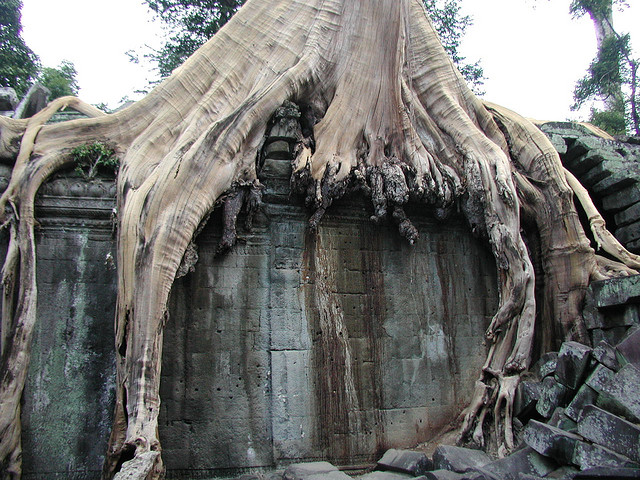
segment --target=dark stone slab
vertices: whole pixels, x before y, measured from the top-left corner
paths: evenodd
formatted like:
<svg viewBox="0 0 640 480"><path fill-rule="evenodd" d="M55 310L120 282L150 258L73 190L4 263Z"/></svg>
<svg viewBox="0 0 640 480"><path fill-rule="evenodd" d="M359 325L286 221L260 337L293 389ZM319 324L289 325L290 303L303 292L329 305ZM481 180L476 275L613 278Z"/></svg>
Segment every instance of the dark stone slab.
<svg viewBox="0 0 640 480"><path fill-rule="evenodd" d="M563 466L544 477L547 479L570 480L579 472L575 467L571 466Z"/></svg>
<svg viewBox="0 0 640 480"><path fill-rule="evenodd" d="M600 445L583 442L579 442L576 446L572 463L577 466L582 470L598 467L625 467L635 468L640 467L637 463L632 461L628 458Z"/></svg>
<svg viewBox="0 0 640 480"><path fill-rule="evenodd" d="M616 372L620 370L621 366L617 358L616 348L614 347L607 342L603 340L594 348L592 352L592 356L597 362L610 369Z"/></svg>
<svg viewBox="0 0 640 480"><path fill-rule="evenodd" d="M604 314L599 310L597 306L594 292L592 287L589 287L586 292L583 308L583 316L587 330L592 330L598 328L605 328L605 323Z"/></svg>
<svg viewBox="0 0 640 480"><path fill-rule="evenodd" d="M620 242L624 244L640 239L640 220L635 222L621 227L615 230L615 236Z"/></svg>
<svg viewBox="0 0 640 480"><path fill-rule="evenodd" d="M514 416L521 418L527 418L531 413L535 411L535 406L540 396L541 386L539 382L527 381L522 381L518 386L514 402Z"/></svg>
<svg viewBox="0 0 640 480"><path fill-rule="evenodd" d="M453 472L448 470L441 469L428 472L422 478L429 480L471 480L472 477L469 475Z"/></svg>
<svg viewBox="0 0 640 480"><path fill-rule="evenodd" d="M622 356L625 361L632 364L640 365L640 328L634 328L629 333L617 346L617 350Z"/></svg>
<svg viewBox="0 0 640 480"><path fill-rule="evenodd" d="M575 432L577 429L577 423L566 415L565 408L559 407L553 412L551 419L546 423L549 425L560 429L569 432Z"/></svg>
<svg viewBox="0 0 640 480"><path fill-rule="evenodd" d="M604 211L616 212L629 207L634 204L640 202L640 186L636 183L622 189L619 191L609 195L607 195L602 199L602 203Z"/></svg>
<svg viewBox="0 0 640 480"><path fill-rule="evenodd" d="M616 225L621 226L630 224L636 221L640 218L640 203L637 203L621 211L614 216L614 218Z"/></svg>
<svg viewBox="0 0 640 480"><path fill-rule="evenodd" d="M637 462L640 461L640 428L632 423L625 420L595 406L587 406L583 411L583 415L578 425L578 432L585 438L593 442L606 447Z"/></svg>
<svg viewBox="0 0 640 480"><path fill-rule="evenodd" d="M30 89L15 109L14 118L22 119L25 118L30 118L44 108L47 104L49 96L51 92L45 87L37 82Z"/></svg>
<svg viewBox="0 0 640 480"><path fill-rule="evenodd" d="M640 478L640 470L636 469L622 468L598 467L600 468L589 469L579 473L579 474L574 477L575 480L612 480L635 479Z"/></svg>
<svg viewBox="0 0 640 480"><path fill-rule="evenodd" d="M543 379L548 376L554 373L557 366L558 352L549 352L542 355L540 359L539 359L531 370L541 379Z"/></svg>
<svg viewBox="0 0 640 480"><path fill-rule="evenodd" d="M526 447L502 459L497 460L486 465L478 469L479 472L484 474L490 478L498 480L507 480L516 479L518 474L524 474L535 475L543 477L558 468L558 464L552 459L542 456L530 447Z"/></svg>
<svg viewBox="0 0 640 480"><path fill-rule="evenodd" d="M630 276L595 282L592 285L596 305L600 308L636 302L640 300L640 275Z"/></svg>
<svg viewBox="0 0 640 480"><path fill-rule="evenodd" d="M14 89L9 87L2 87L0 90L0 111L14 111L18 103L18 98L16 93Z"/></svg>
<svg viewBox="0 0 640 480"><path fill-rule="evenodd" d="M564 385L560 383L553 377L547 376L543 381L539 399L536 405L536 411L545 418L550 418L557 407L564 406L567 398L570 393L570 389Z"/></svg>
<svg viewBox="0 0 640 480"><path fill-rule="evenodd" d="M337 467L327 462L311 462L307 463L299 463L288 466L283 475L283 480L292 480L325 479L329 480L350 479L350 477L342 472L339 471Z"/></svg>
<svg viewBox="0 0 640 480"><path fill-rule="evenodd" d="M560 383L571 389L577 389L582 382L584 376L588 365L592 348L577 342L569 341L562 344L558 357L556 370L555 374Z"/></svg>
<svg viewBox="0 0 640 480"><path fill-rule="evenodd" d="M440 445L435 450L433 456L434 469L442 469L449 470L460 473L463 473L475 468L481 467L495 460L484 452L480 450L471 449L454 446Z"/></svg>
<svg viewBox="0 0 640 480"><path fill-rule="evenodd" d="M574 451L578 442L582 440L580 436L573 434L552 426L531 419L525 429L524 436L524 440L526 444L540 454L554 459L562 464L566 464L571 463L574 455Z"/></svg>
<svg viewBox="0 0 640 480"><path fill-rule="evenodd" d="M591 388L599 394L611 380L614 377L615 373L614 371L604 366L605 365L598 364L594 370L589 376L585 382L585 384Z"/></svg>
<svg viewBox="0 0 640 480"><path fill-rule="evenodd" d="M604 384L597 402L598 406L618 415L622 416L628 420L636 423L640 423L640 369L632 364L627 364L608 382Z"/></svg>
<svg viewBox="0 0 640 480"><path fill-rule="evenodd" d="M392 471L375 471L366 474L359 477L358 476L359 480L402 480L415 479L414 475L407 473L398 472Z"/></svg>
<svg viewBox="0 0 640 480"><path fill-rule="evenodd" d="M433 463L424 453L416 451L389 449L377 463L379 469L396 471L401 472L408 473L415 476L421 475L428 471L433 469Z"/></svg>
<svg viewBox="0 0 640 480"><path fill-rule="evenodd" d="M576 422L580 420L584 408L588 405L595 405L599 394L585 383L579 390L567 407L564 412L567 417Z"/></svg>

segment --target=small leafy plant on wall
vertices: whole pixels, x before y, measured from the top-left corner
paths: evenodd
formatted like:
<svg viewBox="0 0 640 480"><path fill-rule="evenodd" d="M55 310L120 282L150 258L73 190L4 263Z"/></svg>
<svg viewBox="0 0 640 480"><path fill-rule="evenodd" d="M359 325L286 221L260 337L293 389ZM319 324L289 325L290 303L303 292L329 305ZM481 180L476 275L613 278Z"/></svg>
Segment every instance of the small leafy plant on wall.
<svg viewBox="0 0 640 480"><path fill-rule="evenodd" d="M94 179L99 173L110 176L116 176L119 170L120 162L114 149L105 143L99 142L77 146L71 151L71 155L74 159L76 164L75 171L78 175L87 180Z"/></svg>

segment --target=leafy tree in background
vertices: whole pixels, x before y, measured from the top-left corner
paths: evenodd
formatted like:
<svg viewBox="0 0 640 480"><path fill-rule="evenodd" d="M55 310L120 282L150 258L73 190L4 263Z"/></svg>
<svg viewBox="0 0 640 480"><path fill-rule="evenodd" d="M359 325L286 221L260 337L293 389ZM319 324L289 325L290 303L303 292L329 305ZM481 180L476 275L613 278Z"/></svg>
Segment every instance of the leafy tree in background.
<svg viewBox="0 0 640 480"><path fill-rule="evenodd" d="M640 62L632 57L630 38L629 34L621 35L613 27L613 15L614 7L624 8L629 5L623 0L573 0L570 7L571 14L578 17L588 14L592 19L596 33L597 47L597 55L591 64L585 77L578 81L574 93L575 103L573 108L578 109L588 101L597 99L603 102L603 110L592 108L590 121L612 134L625 134L630 127L640 136L640 113L638 109L638 66Z"/></svg>
<svg viewBox="0 0 640 480"><path fill-rule="evenodd" d="M158 66L159 73L161 78L167 77L225 24L245 2L245 0L143 0L165 25L171 30L164 46L148 55ZM483 71L478 62L470 64L459 54L458 47L467 27L472 24L471 17L460 14L460 8L456 0L422 0L432 19L443 45L465 78L477 92L483 81Z"/></svg>
<svg viewBox="0 0 640 480"><path fill-rule="evenodd" d="M0 5L0 86L14 88L19 96L25 93L38 73L39 67L39 60L37 56L25 43L21 36L22 27L21 22L21 14L22 4L21 0L1 0Z"/></svg>
<svg viewBox="0 0 640 480"><path fill-rule="evenodd" d="M71 95L77 95L79 89L76 78L77 72L73 63L65 60L56 68L52 68L48 67L44 68L38 78L38 81L51 91L50 100L64 96Z"/></svg>

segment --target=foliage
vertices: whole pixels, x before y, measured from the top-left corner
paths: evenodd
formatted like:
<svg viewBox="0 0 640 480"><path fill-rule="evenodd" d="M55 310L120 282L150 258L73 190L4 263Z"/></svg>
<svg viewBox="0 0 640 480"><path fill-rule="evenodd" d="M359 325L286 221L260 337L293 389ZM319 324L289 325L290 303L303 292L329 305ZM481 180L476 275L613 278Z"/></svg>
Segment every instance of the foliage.
<svg viewBox="0 0 640 480"><path fill-rule="evenodd" d="M21 16L22 0L1 0L0 5L0 86L14 88L20 97L25 93L36 76L39 68L39 59L25 43L21 36L22 27L21 22Z"/></svg>
<svg viewBox="0 0 640 480"><path fill-rule="evenodd" d="M65 60L56 68L45 67L37 79L40 83L51 91L49 100L69 95L77 95L79 89L76 78L77 72L73 63Z"/></svg>
<svg viewBox="0 0 640 480"><path fill-rule="evenodd" d="M597 55L590 65L586 75L577 82L574 92L575 103L571 109L577 110L588 101L599 100L603 101L605 106L603 110L592 108L590 121L613 135L626 133L630 128L634 130L636 135L640 135L638 100L638 81L637 74L640 61L632 57L631 39L628 34L621 35L616 32L613 26L612 16L614 4L622 9L629 5L623 0L573 0L570 10L575 16L589 14L594 21L596 32L600 35Z"/></svg>
<svg viewBox="0 0 640 480"><path fill-rule="evenodd" d="M462 39L468 26L472 25L472 20L470 16L464 15L460 15L460 7L457 0L423 0L424 5L429 13L435 28L445 49L456 65L464 77L477 93L483 83L484 75L483 69L479 64L479 60L471 64L467 63L465 57L461 56L458 50Z"/></svg>
<svg viewBox="0 0 640 480"><path fill-rule="evenodd" d="M225 24L243 4L246 0L144 0L149 7L169 29L170 33L163 47L147 56L157 64L160 77L167 77ZM422 0L430 15L443 45L467 81L477 90L483 83L483 71L478 62L467 63L457 50L466 28L473 23L469 16L460 15L460 8L456 0ZM133 61L137 61L136 55L130 53Z"/></svg>
<svg viewBox="0 0 640 480"><path fill-rule="evenodd" d="M71 155L74 159L76 163L75 172L86 179L93 179L100 172L111 176L117 174L120 164L119 160L114 149L105 143L99 142L77 146L71 151Z"/></svg>

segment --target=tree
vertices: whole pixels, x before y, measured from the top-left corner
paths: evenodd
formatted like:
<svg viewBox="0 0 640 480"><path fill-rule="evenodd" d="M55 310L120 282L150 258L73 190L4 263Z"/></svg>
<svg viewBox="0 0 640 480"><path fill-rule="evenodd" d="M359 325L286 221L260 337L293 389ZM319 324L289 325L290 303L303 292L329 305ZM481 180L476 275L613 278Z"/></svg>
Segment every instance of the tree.
<svg viewBox="0 0 640 480"><path fill-rule="evenodd" d="M171 32L165 44L160 50L149 55L151 59L157 63L160 75L163 79L168 76L224 25L246 1L244 0L145 0L149 7L169 28ZM478 62L469 65L458 51L461 40L467 27L472 24L471 17L460 15L460 7L456 0L422 0L429 13L444 46L460 70L466 80L478 88L482 85L483 71Z"/></svg>
<svg viewBox="0 0 640 480"><path fill-rule="evenodd" d="M116 412L103 477L158 479L164 474L157 431L162 340L169 294L175 278L184 273L196 258L190 254L196 234L218 202L224 202L222 249L235 244L235 220L243 204L255 204L260 195L257 160L271 116L286 100L296 103L306 114L293 165L293 184L315 209L309 228L316 228L327 208L346 192L358 189L372 200L374 220L392 219L410 243L418 236L403 208L411 200L445 219L447 210L461 208L473 232L485 239L495 255L501 302L488 330L488 358L462 426L462 433L483 441L485 424L493 414L501 448L514 448L510 415L513 398L521 374L531 364L535 328L544 329L555 342L567 339L589 342L579 309L589 280L629 273L640 266L640 258L625 251L606 230L588 197L562 165L552 145L534 125L507 109L478 100L443 49L420 0L282 0L250 0L225 27L143 100L108 116L73 98L60 98L29 121L0 118L0 157L15 160L10 184L0 198L1 221L10 230L10 241L3 271L3 361L0 388L0 456L5 477L20 476L20 399L26 374L37 305L34 199L40 185L59 169L74 166L73 148L98 142L110 145L120 158L117 186L117 274L116 337L117 375ZM586 208L596 241L624 264L603 259L590 247L573 202L574 191ZM96 117L51 125L43 125L54 110L67 104ZM540 304L536 304L534 271L525 238L535 239L544 273Z"/></svg>
<svg viewBox="0 0 640 480"><path fill-rule="evenodd" d="M39 68L39 59L24 42L21 36L21 12L22 4L21 0L4 0L0 5L0 86L14 88L19 95L23 95L28 89L33 80L36 76Z"/></svg>
<svg viewBox="0 0 640 480"><path fill-rule="evenodd" d="M578 110L587 100L598 99L603 100L604 110L592 109L591 121L612 134L622 134L627 131L629 118L636 135L640 135L640 111L638 107L638 71L639 59L633 59L629 35L620 35L613 27L613 12L615 4L622 8L629 5L623 0L573 0L570 7L571 13L575 16L589 15L594 23L597 43L597 53L588 70L587 75L578 82L574 92L575 104L573 108ZM625 94L625 87L629 88L629 93Z"/></svg>
<svg viewBox="0 0 640 480"><path fill-rule="evenodd" d="M65 96L77 95L79 89L76 78L77 72L73 63L65 60L56 68L44 67L38 78L41 84L51 91L50 100Z"/></svg>

